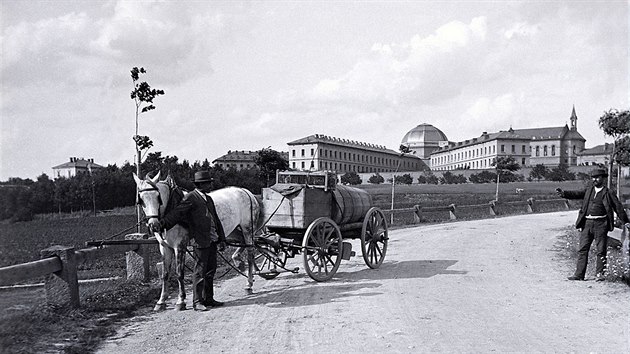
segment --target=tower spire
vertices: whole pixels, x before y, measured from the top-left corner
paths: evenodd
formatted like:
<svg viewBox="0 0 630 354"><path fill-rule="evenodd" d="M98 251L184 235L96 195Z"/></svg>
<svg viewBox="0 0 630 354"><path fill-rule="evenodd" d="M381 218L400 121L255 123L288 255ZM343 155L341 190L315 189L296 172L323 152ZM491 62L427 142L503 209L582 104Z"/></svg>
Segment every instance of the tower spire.
<svg viewBox="0 0 630 354"><path fill-rule="evenodd" d="M575 106L573 103L573 107L572 112L570 119L571 125L571 130L576 131L577 131L577 116L575 110Z"/></svg>

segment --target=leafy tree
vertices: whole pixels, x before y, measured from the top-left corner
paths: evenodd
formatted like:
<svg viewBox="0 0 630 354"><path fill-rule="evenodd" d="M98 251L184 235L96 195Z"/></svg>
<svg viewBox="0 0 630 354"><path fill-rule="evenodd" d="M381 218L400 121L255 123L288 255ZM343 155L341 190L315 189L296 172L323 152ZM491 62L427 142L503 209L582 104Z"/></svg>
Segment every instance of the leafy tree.
<svg viewBox="0 0 630 354"><path fill-rule="evenodd" d="M534 166L530 172L529 176L533 179L535 179L538 181L546 177L549 172L549 170L546 165L540 164L538 164Z"/></svg>
<svg viewBox="0 0 630 354"><path fill-rule="evenodd" d="M628 157L628 141L626 139L630 133L630 111L628 110L621 111L614 109L610 109L599 118L599 126L606 135L613 137L614 141L614 146L609 167L609 172L608 187L611 187L613 163L614 160L619 165L626 165L630 164ZM617 188L617 196L621 197L621 178L620 169L618 169ZM617 149L619 145L621 148Z"/></svg>
<svg viewBox="0 0 630 354"><path fill-rule="evenodd" d="M490 183L495 182L497 178L497 174L493 172L485 170L477 174L471 174L469 178L470 181L474 183Z"/></svg>
<svg viewBox="0 0 630 354"><path fill-rule="evenodd" d="M500 156L495 159L492 164L495 168L497 172L496 187L495 200L498 201L498 194L499 190L500 176L507 176L511 175L515 171L519 170L522 167L518 163L513 156L509 155L507 156Z"/></svg>
<svg viewBox="0 0 630 354"><path fill-rule="evenodd" d="M575 180L575 174L569 170L568 165L564 164L560 164L559 166L552 169L551 169L547 175L547 179L551 181L562 181Z"/></svg>
<svg viewBox="0 0 630 354"><path fill-rule="evenodd" d="M269 186L271 181L275 176L276 171L285 171L289 169L289 162L284 158L280 152L274 150L269 147L258 150L254 158L254 162L259 169L261 177L262 177L266 184L266 186Z"/></svg>
<svg viewBox="0 0 630 354"><path fill-rule="evenodd" d="M360 177L356 172L352 171L350 171L341 176L341 183L345 184L354 185L358 185L362 183L362 181Z"/></svg>
<svg viewBox="0 0 630 354"><path fill-rule="evenodd" d="M379 184L384 183L384 178L378 173L375 174L369 177L368 182L368 183L373 184Z"/></svg>
<svg viewBox="0 0 630 354"><path fill-rule="evenodd" d="M405 184L410 185L413 183L413 179L410 174L405 174L401 175L395 176L395 183L398 184Z"/></svg>
<svg viewBox="0 0 630 354"><path fill-rule="evenodd" d="M457 175L455 175L449 171L447 171L442 174L442 176L440 180L443 184L457 184L466 183L467 180L466 177L461 174Z"/></svg>

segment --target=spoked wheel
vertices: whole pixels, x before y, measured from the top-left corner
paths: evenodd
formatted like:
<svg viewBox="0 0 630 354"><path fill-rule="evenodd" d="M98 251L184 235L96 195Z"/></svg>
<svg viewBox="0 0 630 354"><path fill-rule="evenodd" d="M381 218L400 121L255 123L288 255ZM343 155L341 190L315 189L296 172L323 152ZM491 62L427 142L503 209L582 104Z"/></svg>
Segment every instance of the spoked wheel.
<svg viewBox="0 0 630 354"><path fill-rule="evenodd" d="M361 236L361 247L364 260L368 267L374 269L378 268L384 260L387 248L388 238L388 232L387 223L383 213L379 208L374 207L369 209L364 219Z"/></svg>
<svg viewBox="0 0 630 354"><path fill-rule="evenodd" d="M287 256L285 252L276 252L276 250L267 246L256 246L254 253L255 264L257 275L265 279L269 280L277 277L282 269L278 269L278 267L284 268L287 260Z"/></svg>
<svg viewBox="0 0 630 354"><path fill-rule="evenodd" d="M321 217L312 222L307 229L303 241L303 254L304 266L308 275L314 280L320 282L326 281L332 278L336 272L342 259L342 248L343 246L341 233L339 228L334 221L326 217Z"/></svg>

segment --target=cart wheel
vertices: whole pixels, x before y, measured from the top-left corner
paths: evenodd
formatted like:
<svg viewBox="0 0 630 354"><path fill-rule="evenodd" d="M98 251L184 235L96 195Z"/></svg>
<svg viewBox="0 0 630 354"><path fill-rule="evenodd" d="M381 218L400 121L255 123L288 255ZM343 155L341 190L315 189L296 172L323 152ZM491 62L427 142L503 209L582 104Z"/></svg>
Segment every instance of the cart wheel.
<svg viewBox="0 0 630 354"><path fill-rule="evenodd" d="M278 252L274 249L264 246L257 246L255 249L254 255L256 271L260 277L269 280L273 279L279 275L279 272L273 272L279 267L285 268L287 257L286 253L282 251Z"/></svg>
<svg viewBox="0 0 630 354"><path fill-rule="evenodd" d="M308 275L314 280L320 282L326 281L332 278L336 272L342 259L341 249L343 244L340 230L334 221L326 217L321 217L312 222L307 229L302 243L304 267Z"/></svg>
<svg viewBox="0 0 630 354"><path fill-rule="evenodd" d="M374 269L378 268L384 260L387 248L388 238L388 232L387 223L383 213L379 208L374 207L369 209L364 219L361 236L361 247L364 260L368 267Z"/></svg>

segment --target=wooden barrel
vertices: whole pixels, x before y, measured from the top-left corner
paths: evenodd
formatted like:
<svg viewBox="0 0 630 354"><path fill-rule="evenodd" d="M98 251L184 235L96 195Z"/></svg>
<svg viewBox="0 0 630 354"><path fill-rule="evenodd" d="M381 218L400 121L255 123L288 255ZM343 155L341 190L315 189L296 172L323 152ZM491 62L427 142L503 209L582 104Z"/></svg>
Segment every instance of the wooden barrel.
<svg viewBox="0 0 630 354"><path fill-rule="evenodd" d="M372 206L372 199L368 192L358 188L341 185L337 185L333 195L331 219L339 225L362 221L367 212Z"/></svg>

